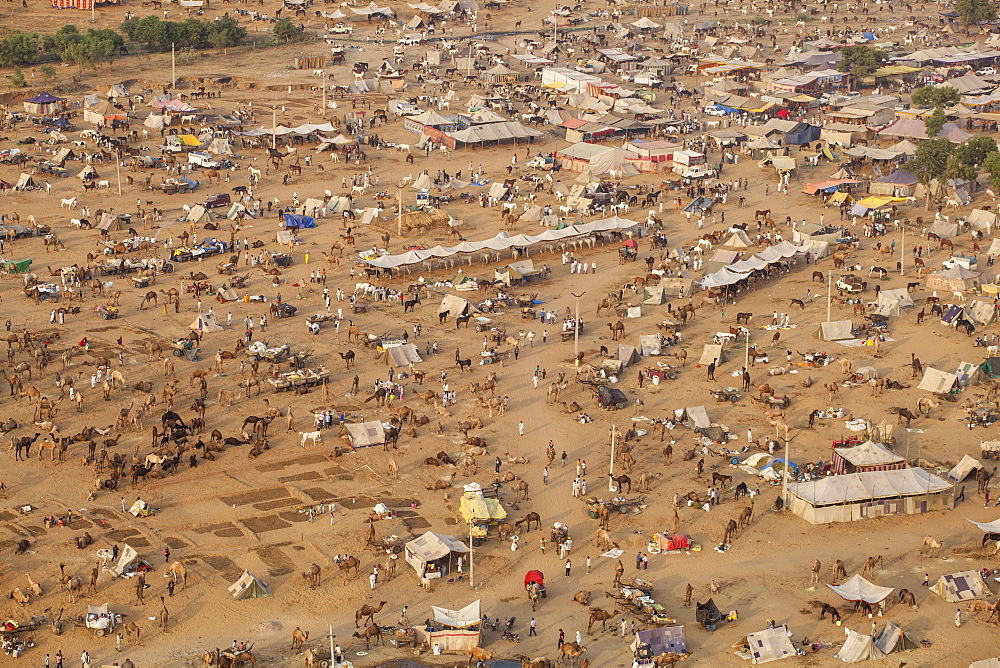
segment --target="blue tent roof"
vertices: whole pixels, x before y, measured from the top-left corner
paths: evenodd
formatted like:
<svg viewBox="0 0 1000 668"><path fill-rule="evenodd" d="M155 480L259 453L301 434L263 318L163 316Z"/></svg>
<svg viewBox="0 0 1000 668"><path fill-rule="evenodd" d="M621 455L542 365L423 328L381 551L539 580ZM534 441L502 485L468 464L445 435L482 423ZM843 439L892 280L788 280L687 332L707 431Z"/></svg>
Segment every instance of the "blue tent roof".
<svg viewBox="0 0 1000 668"><path fill-rule="evenodd" d="M43 92L32 98L25 101L31 103L45 104L59 101L63 101L67 98L56 97L47 92Z"/></svg>
<svg viewBox="0 0 1000 668"><path fill-rule="evenodd" d="M285 227L295 227L307 229L310 228L315 228L315 221L313 217L303 215L291 214L286 213L283 217Z"/></svg>

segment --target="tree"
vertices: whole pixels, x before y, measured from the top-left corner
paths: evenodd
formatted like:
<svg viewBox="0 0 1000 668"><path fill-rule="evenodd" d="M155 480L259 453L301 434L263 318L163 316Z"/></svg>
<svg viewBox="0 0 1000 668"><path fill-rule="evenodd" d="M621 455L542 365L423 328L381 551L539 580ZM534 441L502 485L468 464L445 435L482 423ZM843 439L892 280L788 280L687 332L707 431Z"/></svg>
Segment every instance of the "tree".
<svg viewBox="0 0 1000 668"><path fill-rule="evenodd" d="M990 154L998 152L998 147L996 142L992 137L974 137L964 144L956 146L954 150L955 157L964 165L971 167L977 167L981 166Z"/></svg>
<svg viewBox="0 0 1000 668"><path fill-rule="evenodd" d="M56 76L56 72L53 66L48 64L46 64L39 67L39 71L43 76L47 80L53 80Z"/></svg>
<svg viewBox="0 0 1000 668"><path fill-rule="evenodd" d="M924 121L926 133L929 137L937 137L947 120L946 116L941 108L935 108L933 112L930 116L925 117Z"/></svg>
<svg viewBox="0 0 1000 668"><path fill-rule="evenodd" d="M16 33L0 41L0 64L5 66L29 64L34 62L37 52L37 35L33 33Z"/></svg>
<svg viewBox="0 0 1000 668"><path fill-rule="evenodd" d="M960 98L959 92L955 88L948 86L937 87L935 86L924 86L914 91L911 96L912 103L917 106L928 106L941 108L959 102Z"/></svg>
<svg viewBox="0 0 1000 668"><path fill-rule="evenodd" d="M990 182L994 189L1000 189L1000 152L993 152L987 155L982 164L983 170L989 174Z"/></svg>
<svg viewBox="0 0 1000 668"><path fill-rule="evenodd" d="M917 148L913 160L907 163L907 168L915 174L920 182L926 186L935 179L941 178L948 172L949 160L954 150L954 145L947 139L940 138L924 140ZM926 205L929 210L931 201L931 193L928 187Z"/></svg>
<svg viewBox="0 0 1000 668"><path fill-rule="evenodd" d="M14 66L13 72L9 77L13 86L20 88L26 87L27 83L19 66Z"/></svg>
<svg viewBox="0 0 1000 668"><path fill-rule="evenodd" d="M968 26L981 24L986 22L993 21L997 16L997 10L993 0L957 0L954 6L955 12L959 14L959 19L963 25Z"/></svg>
<svg viewBox="0 0 1000 668"><path fill-rule="evenodd" d="M222 49L233 46L239 45L246 37L247 33L246 29L239 25L235 19L228 16L226 16L211 22L209 28L208 40L215 48Z"/></svg>
<svg viewBox="0 0 1000 668"><path fill-rule="evenodd" d="M838 66L838 71L852 74L858 78L869 76L885 62L889 60L889 56L882 49L874 49L861 45L846 47L841 50L843 57Z"/></svg>
<svg viewBox="0 0 1000 668"><path fill-rule="evenodd" d="M302 32L300 27L287 18L282 18L277 21L273 28L273 32L274 36L284 42L297 39L301 36Z"/></svg>

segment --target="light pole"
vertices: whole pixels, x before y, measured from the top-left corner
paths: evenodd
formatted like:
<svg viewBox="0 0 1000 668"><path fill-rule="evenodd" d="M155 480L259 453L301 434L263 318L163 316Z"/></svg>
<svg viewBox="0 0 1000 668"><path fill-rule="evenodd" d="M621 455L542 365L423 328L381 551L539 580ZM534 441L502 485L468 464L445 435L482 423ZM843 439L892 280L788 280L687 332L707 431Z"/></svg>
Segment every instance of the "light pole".
<svg viewBox="0 0 1000 668"><path fill-rule="evenodd" d="M611 454L609 472L609 491L613 492L618 491L614 478L614 468L616 444L616 425L613 424L611 430Z"/></svg>
<svg viewBox="0 0 1000 668"><path fill-rule="evenodd" d="M576 301L574 332L574 365L578 367L580 363L579 356L579 344L580 322L580 298L587 293L583 292L579 294L571 293L571 295L575 297Z"/></svg>
<svg viewBox="0 0 1000 668"><path fill-rule="evenodd" d="M401 195L404 185L396 184L397 192L397 235L402 237L402 204Z"/></svg>

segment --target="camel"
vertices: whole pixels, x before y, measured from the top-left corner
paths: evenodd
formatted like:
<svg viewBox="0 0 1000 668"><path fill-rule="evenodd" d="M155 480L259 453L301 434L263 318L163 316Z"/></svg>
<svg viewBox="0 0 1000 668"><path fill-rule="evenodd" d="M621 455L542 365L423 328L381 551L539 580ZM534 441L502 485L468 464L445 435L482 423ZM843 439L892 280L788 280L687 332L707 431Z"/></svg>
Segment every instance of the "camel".
<svg viewBox="0 0 1000 668"><path fill-rule="evenodd" d="M625 327L623 323L619 320L614 323L608 323L607 325L611 331L612 341L616 341L620 339L624 336L625 332Z"/></svg>
<svg viewBox="0 0 1000 668"><path fill-rule="evenodd" d="M596 545L599 550L605 551L617 548L618 546L612 539L609 533L606 529L600 528L598 530L598 535L596 541Z"/></svg>
<svg viewBox="0 0 1000 668"><path fill-rule="evenodd" d="M360 560L352 556L350 556L339 562L338 566L345 579L347 578L351 569L355 570L355 576L359 575L360 567Z"/></svg>
<svg viewBox="0 0 1000 668"><path fill-rule="evenodd" d="M578 659L587 649L574 642L575 643L563 643L559 648L559 655L556 661L557 663L561 663L564 658L572 665L576 663Z"/></svg>
<svg viewBox="0 0 1000 668"><path fill-rule="evenodd" d="M527 528L526 532L530 532L531 528L532 522L536 522L540 531L541 523L539 514L535 512L529 512L523 519L519 520L514 523L515 526L519 531L522 524L526 524Z"/></svg>
<svg viewBox="0 0 1000 668"><path fill-rule="evenodd" d="M244 665L249 662L255 668L257 666L255 654L248 650L232 652L227 651L219 654L217 658L219 668L234 668L239 665Z"/></svg>
<svg viewBox="0 0 1000 668"><path fill-rule="evenodd" d="M602 631L606 630L606 621L615 617L615 613L609 613L600 608L594 607L589 608L590 614L588 626L588 635L593 634L591 633L593 625L596 621L600 621L602 624Z"/></svg>
<svg viewBox="0 0 1000 668"><path fill-rule="evenodd" d="M515 500L519 500L523 498L523 500L528 500L529 486L527 481L521 480L514 485ZM536 515L533 512L532 515Z"/></svg>
<svg viewBox="0 0 1000 668"><path fill-rule="evenodd" d="M373 607L365 603L355 614L356 622L356 628L358 628L360 620L367 618L368 624L374 624L374 615L380 612L386 604L386 601L381 601L377 607Z"/></svg>
<svg viewBox="0 0 1000 668"><path fill-rule="evenodd" d="M140 304L140 309L145 309L148 302L152 302L153 306L157 306L158 295L156 291L148 291L144 296Z"/></svg>
<svg viewBox="0 0 1000 668"><path fill-rule="evenodd" d="M365 641L366 649L368 649L373 638L378 640L379 644L383 643L382 631L378 625L372 624L365 629L363 633L358 633L356 630L352 635L352 637L360 638Z"/></svg>
<svg viewBox="0 0 1000 668"><path fill-rule="evenodd" d="M990 622L994 615L1000 616L1000 598L998 601L994 604L990 610L990 614L987 618L986 622Z"/></svg>
<svg viewBox="0 0 1000 668"><path fill-rule="evenodd" d="M126 640L131 643L134 639L137 643L140 639L141 633L140 627L134 622L129 622L124 625Z"/></svg>
<svg viewBox="0 0 1000 668"><path fill-rule="evenodd" d="M842 560L838 559L834 563L832 567L832 577L836 580L840 578L846 578L846 571Z"/></svg>
<svg viewBox="0 0 1000 668"><path fill-rule="evenodd" d="M616 477L611 474L608 474L611 479L615 484L619 492L623 492L623 487L628 486L628 493L631 493L631 478L626 475L621 475Z"/></svg>
<svg viewBox="0 0 1000 668"><path fill-rule="evenodd" d="M821 563L819 559L816 559L813 563L810 570L810 582L819 582L819 575L821 567Z"/></svg>
<svg viewBox="0 0 1000 668"><path fill-rule="evenodd" d="M917 609L917 607L914 594L907 589L901 589L899 593L898 599L899 603L904 603L914 609Z"/></svg>
<svg viewBox="0 0 1000 668"><path fill-rule="evenodd" d="M862 572L862 577L871 577L875 566L877 564L881 566L882 561L882 557L880 555L879 557L869 556L866 561L863 567Z"/></svg>
<svg viewBox="0 0 1000 668"><path fill-rule="evenodd" d="M345 362L347 370L351 369L355 361L356 356L353 350L349 350L345 353L338 353Z"/></svg>
<svg viewBox="0 0 1000 668"><path fill-rule="evenodd" d="M925 536L920 550L921 555L926 554L935 553L943 546L940 542L929 536Z"/></svg>
<svg viewBox="0 0 1000 668"><path fill-rule="evenodd" d="M165 606L165 597L160 595L161 603L161 609L160 613L161 629L165 632L168 630L169 612Z"/></svg>
<svg viewBox="0 0 1000 668"><path fill-rule="evenodd" d="M572 601L579 603L584 606L588 606L591 594L591 592L589 591L582 590L575 593L573 597Z"/></svg>
<svg viewBox="0 0 1000 668"><path fill-rule="evenodd" d="M313 588L320 584L321 576L321 568L317 563L312 563L308 571L302 573L302 577L310 582L310 586Z"/></svg>
<svg viewBox="0 0 1000 668"><path fill-rule="evenodd" d="M916 407L919 415L926 413L929 417L931 409L936 408L941 404L929 398L923 397L917 400Z"/></svg>
<svg viewBox="0 0 1000 668"><path fill-rule="evenodd" d="M614 586L621 586L621 579L624 573L624 567L620 559L618 559L615 571Z"/></svg>
<svg viewBox="0 0 1000 668"><path fill-rule="evenodd" d="M477 645L469 650L469 664L471 667L473 659L478 663L482 663L491 661L496 652L487 651Z"/></svg>
<svg viewBox="0 0 1000 668"><path fill-rule="evenodd" d="M297 625L292 633L292 643L291 648L292 650L301 649L303 645L309 638L309 631L303 632Z"/></svg>

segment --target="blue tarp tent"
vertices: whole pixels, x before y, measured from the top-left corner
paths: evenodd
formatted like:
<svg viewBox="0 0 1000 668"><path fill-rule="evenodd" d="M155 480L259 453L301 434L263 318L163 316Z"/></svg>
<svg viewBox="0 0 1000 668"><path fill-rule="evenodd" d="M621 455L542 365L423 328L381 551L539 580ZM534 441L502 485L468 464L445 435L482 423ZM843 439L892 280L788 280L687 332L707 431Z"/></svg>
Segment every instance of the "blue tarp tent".
<svg viewBox="0 0 1000 668"><path fill-rule="evenodd" d="M285 213L283 217L283 227L295 227L301 229L307 229L316 227L314 218L309 216Z"/></svg>
<svg viewBox="0 0 1000 668"><path fill-rule="evenodd" d="M821 127L805 124L801 124L791 132L785 134L785 143L789 145L800 145L810 143L819 139L821 131Z"/></svg>
<svg viewBox="0 0 1000 668"><path fill-rule="evenodd" d="M699 213L699 212L708 210L714 203L714 198L698 197L683 209L686 212Z"/></svg>

